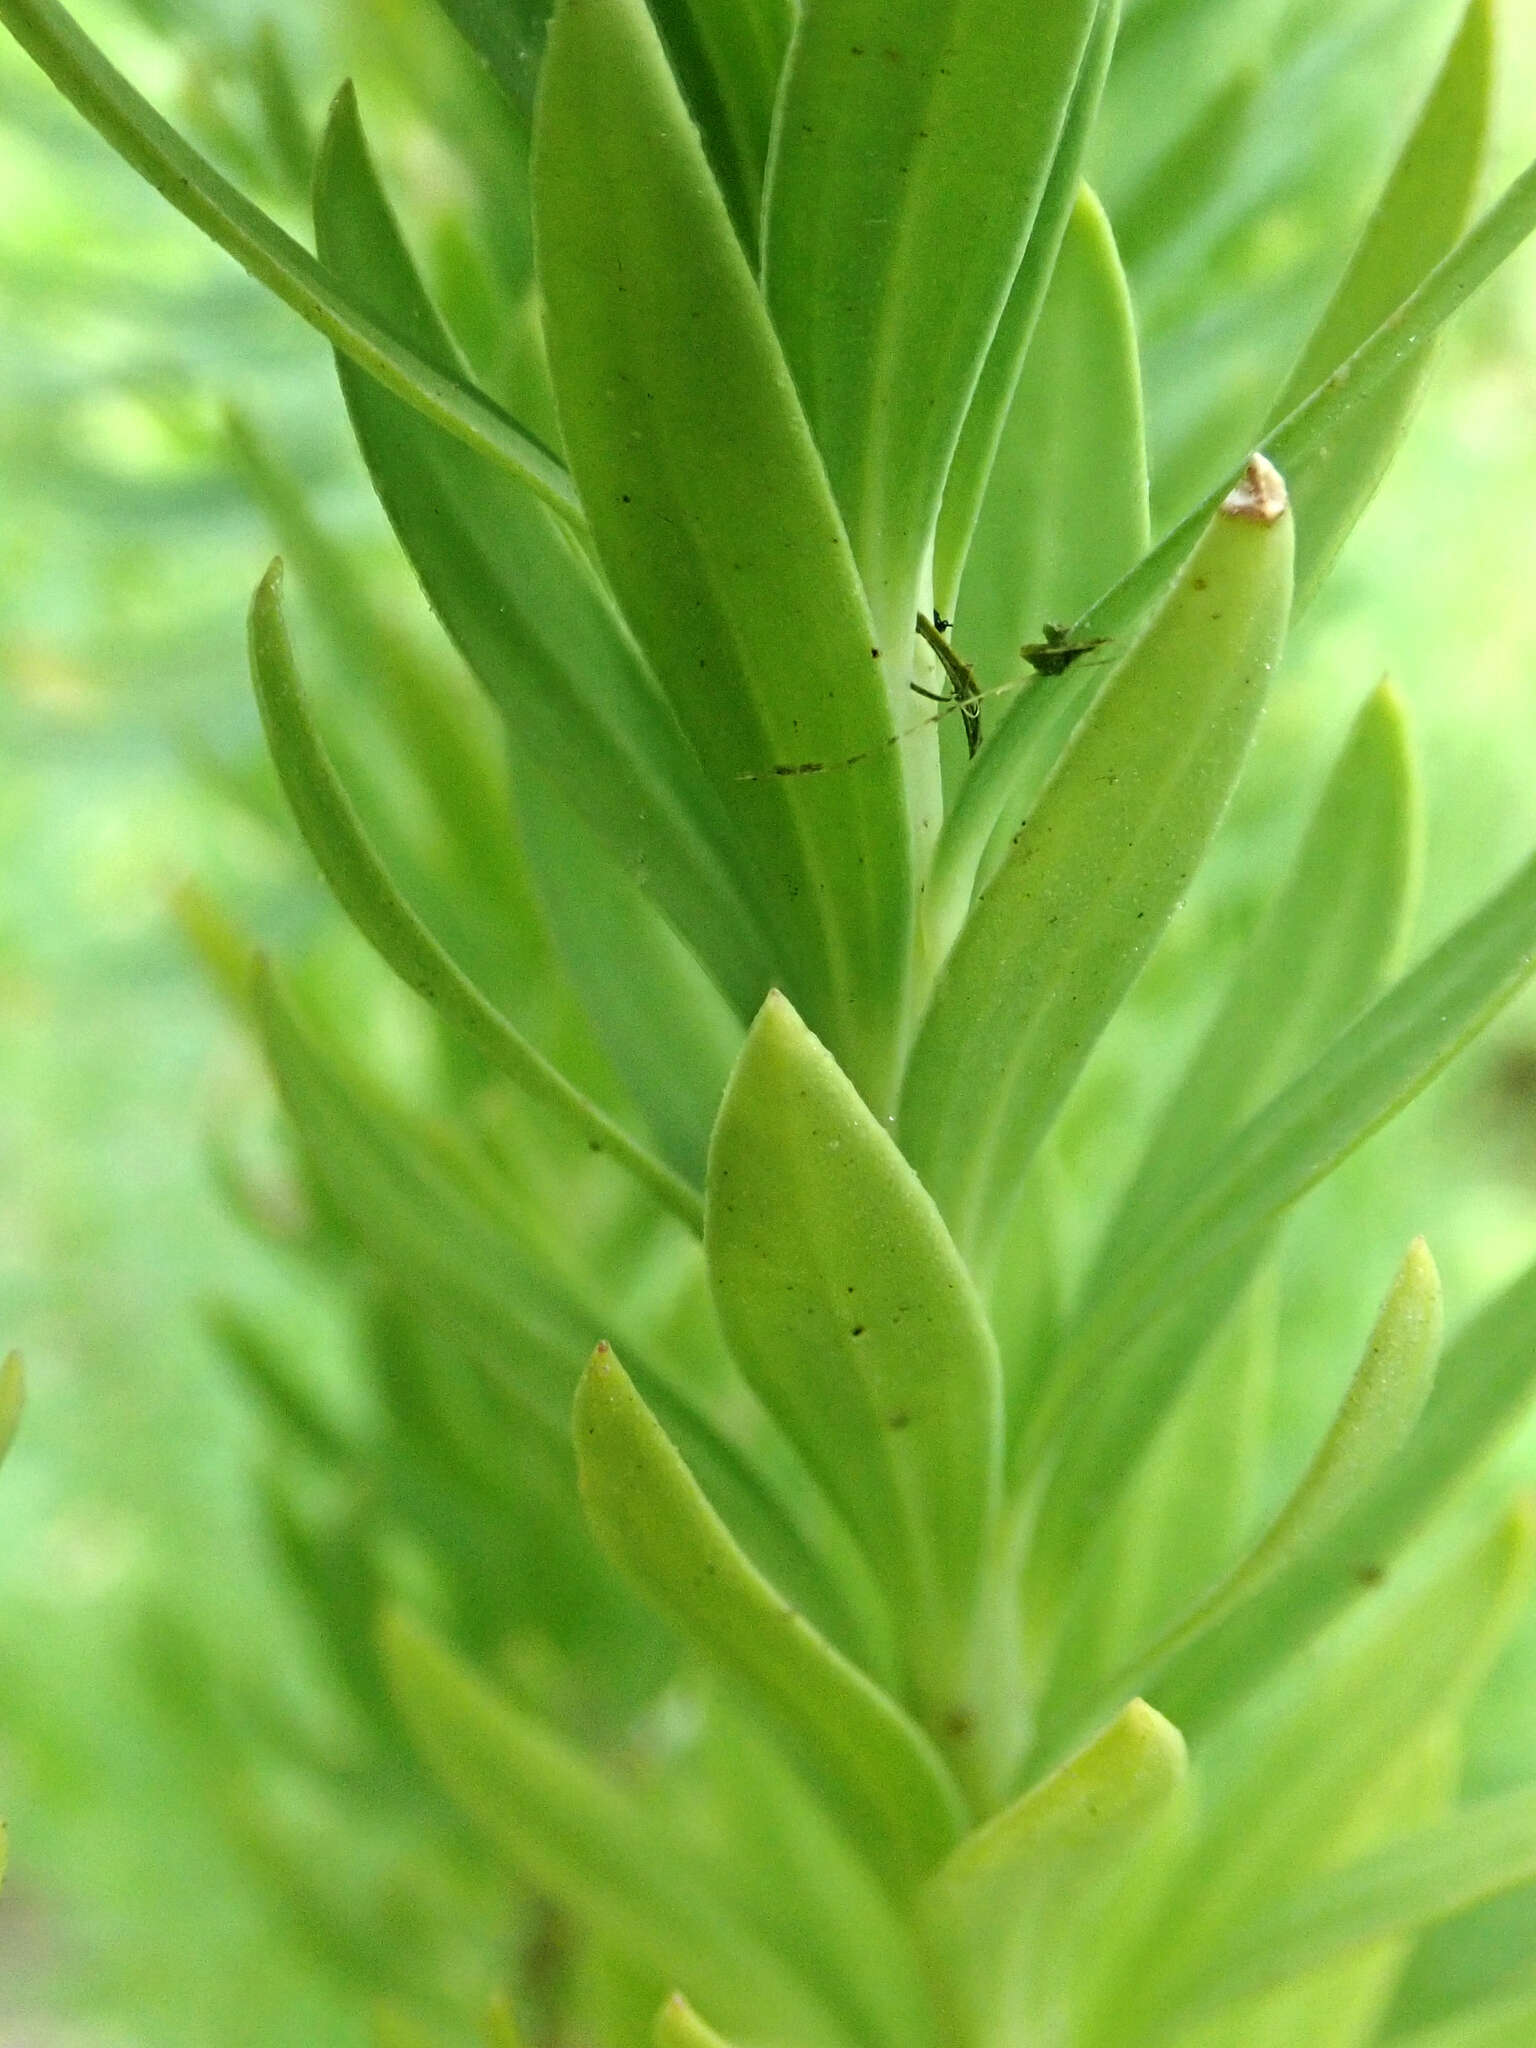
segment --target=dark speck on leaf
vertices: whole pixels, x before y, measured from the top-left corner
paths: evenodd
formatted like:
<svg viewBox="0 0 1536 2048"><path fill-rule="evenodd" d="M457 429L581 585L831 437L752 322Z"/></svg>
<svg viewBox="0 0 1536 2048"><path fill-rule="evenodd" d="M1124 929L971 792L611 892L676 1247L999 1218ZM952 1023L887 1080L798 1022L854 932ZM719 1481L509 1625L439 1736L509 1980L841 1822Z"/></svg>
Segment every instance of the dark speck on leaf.
<svg viewBox="0 0 1536 2048"><path fill-rule="evenodd" d="M1385 1579L1385 1568L1377 1563L1361 1563L1355 1569L1355 1577L1363 1587L1373 1587L1380 1584Z"/></svg>
<svg viewBox="0 0 1536 2048"><path fill-rule="evenodd" d="M901 1430L909 1426L911 1418L909 1413L903 1410L897 1412L888 1418L888 1426L893 1430Z"/></svg>
<svg viewBox="0 0 1536 2048"><path fill-rule="evenodd" d="M865 1334L866 1326L862 1325L857 1325L852 1327L850 1334L853 1338L858 1338Z"/></svg>

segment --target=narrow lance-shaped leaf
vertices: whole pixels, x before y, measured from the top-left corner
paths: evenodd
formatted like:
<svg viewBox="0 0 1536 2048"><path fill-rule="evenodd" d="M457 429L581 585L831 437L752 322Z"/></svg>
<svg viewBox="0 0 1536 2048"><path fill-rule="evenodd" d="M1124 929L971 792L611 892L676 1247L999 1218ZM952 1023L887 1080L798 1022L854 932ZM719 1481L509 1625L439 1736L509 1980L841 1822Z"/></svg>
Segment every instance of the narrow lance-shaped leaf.
<svg viewBox="0 0 1536 2048"><path fill-rule="evenodd" d="M904 721L914 615L881 655L842 527L773 330L643 0L566 0L551 25L533 150L535 227L552 374L565 438L603 565L641 645L747 845L776 925L789 991L872 1103L884 1105L891 1090L912 917L911 834L937 822L932 808L907 816L903 751L891 745L898 689ZM859 757L845 773L775 773Z"/></svg>
<svg viewBox="0 0 1536 2048"><path fill-rule="evenodd" d="M1417 879L1419 833L1415 785L1400 708L1384 685L1366 704L1335 766L1287 881L1255 935L1213 1019L1166 1106L1079 1295L1078 1320L1116 1286L1133 1256L1176 1220L1178 1201L1199 1185L1239 1122L1316 1056L1377 990L1401 949ZM1170 1414L1224 1318L1268 1253L1276 1224L1250 1235L1183 1290L1168 1311L1139 1335L1117 1371L1159 1390L1140 1430L1118 1447L1112 1476L1101 1468L1083 1468L1095 1492L1062 1517L1061 1539L1049 1545L1037 1531L1035 1605L1042 1612L1053 1549L1076 1580L1107 1536L1105 1483L1124 1486L1158 1420ZM1025 1429L1038 1452L1079 1360L1071 1345L1053 1363Z"/></svg>
<svg viewBox="0 0 1536 2048"><path fill-rule="evenodd" d="M299 827L321 870L348 915L393 970L479 1047L489 1060L532 1097L558 1113L583 1144L609 1153L691 1229L702 1226L702 1206L696 1194L673 1171L651 1156L529 1043L465 976L399 896L373 850L331 764L302 697L281 612L280 565L274 564L255 593L250 620L251 663L268 744Z"/></svg>
<svg viewBox="0 0 1536 2048"><path fill-rule="evenodd" d="M790 2037L801 2028L817 2043L827 2042L831 2025L779 1959L725 1911L706 1871L694 1864L651 1806L642 1806L614 1785L554 1730L497 1697L415 1621L397 1612L386 1618L381 1646L390 1683L409 1731L432 1769L466 1812L536 1882L635 1961L686 1987L719 2013L754 2024L770 2013Z"/></svg>
<svg viewBox="0 0 1536 2048"><path fill-rule="evenodd" d="M1417 895L1422 833L1416 778L1401 700L1385 683L1366 701L1336 762L1287 878L1233 975L1228 990L1158 1121L1134 1180L1105 1239L1100 1265L1105 1277L1123 1265L1133 1240L1170 1214L1180 1192L1198 1181L1238 1124L1322 1051L1380 989L1400 961ZM1104 1283L1096 1278L1083 1291L1090 1300Z"/></svg>
<svg viewBox="0 0 1536 2048"><path fill-rule="evenodd" d="M1079 1318L1118 1283L1128 1262L1158 1228L1170 1225L1180 1197L1199 1185L1240 1121L1317 1056L1375 992L1400 953L1417 888L1420 832L1415 781L1400 705L1385 685L1368 700L1330 777L1288 879L1244 955L1222 1002L1165 1108L1079 1295ZM1160 1347L1160 1362L1143 1358L1134 1369L1162 1379L1162 1409L1166 1413L1220 1322L1268 1250L1269 1236L1259 1231L1182 1293L1178 1306L1140 1340L1144 1348ZM1052 1370L1051 1385L1060 1391L1074 1366L1071 1351ZM1031 1436L1040 1443L1049 1408L1031 1417Z"/></svg>
<svg viewBox="0 0 1536 2048"><path fill-rule="evenodd" d="M456 1345L484 1358L495 1380L567 1445L570 1402L580 1362L605 1323L613 1328L612 1303L597 1310L592 1283L540 1249L533 1206L448 1131L386 1101L313 1045L266 972L257 973L256 1014L270 1063L316 1179L369 1254L409 1295L429 1329L445 1328ZM826 1630L864 1656L884 1632L864 1566L840 1522L819 1496L807 1497L802 1468L777 1438L767 1443L737 1414L735 1437L716 1424L690 1388L671 1384L626 1334L634 1377L715 1502L781 1586Z"/></svg>
<svg viewBox="0 0 1536 2048"><path fill-rule="evenodd" d="M1016 406L1025 364L1079 195L1082 164L1099 107L1120 20L1120 0L1100 0L1036 218L970 403L945 483L934 549L933 593L939 611L959 617L976 608L959 600L977 522L989 490L1005 423ZM979 571L971 580L978 586L984 581ZM1059 615L1070 616L1076 605Z"/></svg>
<svg viewBox="0 0 1536 2048"><path fill-rule="evenodd" d="M590 832L654 900L746 1022L774 975L741 844L727 813L594 574L552 515L526 492L342 360L338 364L348 409L376 488L436 614L509 726L523 786L534 776L556 783ZM367 306L408 338L424 359L450 372L460 359L424 288L370 159L352 91L336 96L317 167L314 198L318 244L327 262Z"/></svg>
<svg viewBox="0 0 1536 2048"><path fill-rule="evenodd" d="M568 520L581 516L571 481L553 454L510 419L483 393L433 368L363 313L326 269L233 186L154 111L85 35L57 0L0 0L0 19L72 104L147 182L281 300L397 395L521 480Z"/></svg>
<svg viewBox="0 0 1536 2048"><path fill-rule="evenodd" d="M706 1207L706 1253L717 1312L742 1371L844 1513L886 1587L926 1722L962 1770L980 1735L970 1654L999 1497L1002 1395L996 1350L981 1303L931 1201L889 1135L782 996L771 996L752 1028L721 1107L710 1149Z"/></svg>
<svg viewBox="0 0 1536 2048"><path fill-rule="evenodd" d="M1536 1787L1522 1789L1477 1803L1354 1864L1320 1878L1254 1921L1228 1949L1209 1958L1198 1980L1187 1989L1170 2018L1170 2032L1271 1985L1322 1967L1341 1955L1392 1934L1411 1932L1536 1878Z"/></svg>
<svg viewBox="0 0 1536 2048"><path fill-rule="evenodd" d="M987 1259L1031 1159L1092 1049L1181 900L1238 777L1284 637L1289 601L1292 540L1283 482L1258 458L1225 503L1162 610L1116 669L949 955L912 1055L900 1107L901 1141L967 1257Z"/></svg>
<svg viewBox="0 0 1536 2048"><path fill-rule="evenodd" d="M511 104L526 121L531 119L541 53L552 0L438 0L439 5L486 67Z"/></svg>
<svg viewBox="0 0 1536 2048"><path fill-rule="evenodd" d="M536 770L522 776L519 802L523 850L557 952L570 975L597 1041L643 1117L665 1161L693 1185L702 1182L710 1133L723 1090L741 1044L741 1026L715 988L639 887L586 832L583 818Z"/></svg>
<svg viewBox="0 0 1536 2048"><path fill-rule="evenodd" d="M1050 2039L1056 2018L1104 1984L1124 1916L1124 1888L1155 1882L1158 1852L1172 1845L1173 1825L1184 1817L1185 1750L1179 1731L1137 1699L1071 1760L985 1823L955 1851L921 1895L925 1928L952 1987L959 2020L945 2036L994 2043Z"/></svg>
<svg viewBox="0 0 1536 2048"><path fill-rule="evenodd" d="M1482 218L1347 358L1325 378L1263 439L1263 452L1300 485L1377 393L1420 354L1471 295L1511 257L1536 228L1536 163L1520 174ZM1117 634L1131 630L1186 560L1220 496L1216 490L1188 514L1149 554L1073 623L1076 635ZM1344 534L1313 538L1319 560L1331 559Z"/></svg>
<svg viewBox="0 0 1536 2048"><path fill-rule="evenodd" d="M1169 1661L1157 1681L1158 1698L1184 1725L1202 1731L1233 1708L1351 1601L1365 1597L1388 1571L1399 1549L1462 1489L1536 1398L1536 1269L1532 1269L1465 1327L1449 1348L1422 1420L1398 1456L1322 1545L1285 1567L1256 1597Z"/></svg>
<svg viewBox="0 0 1536 2048"><path fill-rule="evenodd" d="M1067 1880L1084 1859L1108 1866L1132 1836L1161 1811L1186 1777L1187 1761L1183 1738L1173 1725L1140 1699L1134 1699L1084 1748L967 1836L927 1882L921 1899L925 1917L943 1942L963 1959L968 1976L983 1977L999 1943L1006 1943L1030 1905Z"/></svg>
<svg viewBox="0 0 1536 2048"><path fill-rule="evenodd" d="M796 0L654 0L654 10L671 63L704 137L705 147L743 247L754 264L757 260L764 180L775 101L797 15Z"/></svg>
<svg viewBox="0 0 1536 2048"><path fill-rule="evenodd" d="M1001 436L955 611L956 630L984 688L1002 687L1023 678L1032 702L1025 717L1013 719L1006 697L999 701L1007 722L989 737L946 816L923 906L940 955L977 885L988 881L1033 796L1085 706L1071 674L1030 676L1021 648L1039 642L1046 623L1065 620L1144 552L1149 541L1148 479L1140 369L1132 306L1109 223L1093 194L1084 186L1078 193L1040 317ZM1090 687L1108 650L1089 649L1085 677Z"/></svg>
<svg viewBox="0 0 1536 2048"><path fill-rule="evenodd" d="M1536 965L1536 860L1530 864L1336 1040L1327 1054L1233 1136L1169 1224L1132 1258L1065 1346L1052 1397L1032 1419L1031 1453L1053 1440L1054 1472L1040 1519L1040 1542L1065 1555L1067 1532L1105 1469L1122 1470L1138 1456L1165 1410L1170 1376L1182 1372L1185 1361L1157 1348L1126 1356L1138 1333L1187 1294L1196 1278L1279 1216L1420 1091L1470 1038L1522 987ZM1057 1534L1043 1534L1059 1513Z"/></svg>
<svg viewBox="0 0 1536 2048"><path fill-rule="evenodd" d="M1341 282L1275 408L1272 426L1282 420L1362 344L1464 232L1473 210L1490 119L1493 81L1492 0L1471 0L1439 76ZM1319 445L1314 458L1291 476L1298 531L1296 585L1298 611L1309 602L1385 473L1432 361L1431 350L1421 349L1351 414L1346 427Z"/></svg>
<svg viewBox="0 0 1536 2048"><path fill-rule="evenodd" d="M806 1762L883 1868L896 1880L916 1880L952 1846L964 1814L956 1791L931 1745L891 1698L833 1649L755 1569L706 1500L692 1475L608 1348L600 1345L578 1389L574 1426L582 1499L595 1535L605 1552L708 1658L751 1694L789 1734Z"/></svg>
<svg viewBox="0 0 1536 2048"><path fill-rule="evenodd" d="M841 0L804 10L779 105L765 204L764 271L768 300L885 637L893 639L920 606L919 577L931 546L951 459L1047 184L1100 0Z"/></svg>
<svg viewBox="0 0 1536 2048"><path fill-rule="evenodd" d="M1000 427L998 448L955 613L958 633L984 687L1001 684L1021 675L1020 643L1039 641L1043 622L1071 619L1097 593L1141 556L1149 543L1148 480L1141 381L1132 307L1109 221L1093 192L1081 186L1069 214L1054 271L1008 415Z"/></svg>
<svg viewBox="0 0 1536 2048"><path fill-rule="evenodd" d="M1104 1685L1091 1701L1069 1708L1069 1722L1044 1707L1038 1754L1048 1762L1073 1728L1088 1723L1128 1692L1153 1691L1158 1673L1186 1647L1251 1598L1293 1560L1310 1554L1396 1457L1418 1421L1433 1387L1443 1331L1443 1306L1438 1274L1423 1240L1414 1241L1389 1291L1363 1356L1330 1427L1303 1476L1274 1519L1231 1571L1161 1636ZM1091 1539L1091 1511L1085 1509L1079 1525L1084 1548Z"/></svg>
<svg viewBox="0 0 1536 2048"><path fill-rule="evenodd" d="M1319 1645L1292 1679L1271 1687L1242 1719L1206 1736L1200 1747L1203 1803L1199 1830L1145 1935L1130 1979L1139 2009L1163 2013L1215 1955L1229 1952L1276 1900L1446 1813L1455 1788L1454 1734L1529 1599L1536 1527L1523 1504L1464 1541L1438 1547L1404 1585L1385 1588L1369 1611Z"/></svg>

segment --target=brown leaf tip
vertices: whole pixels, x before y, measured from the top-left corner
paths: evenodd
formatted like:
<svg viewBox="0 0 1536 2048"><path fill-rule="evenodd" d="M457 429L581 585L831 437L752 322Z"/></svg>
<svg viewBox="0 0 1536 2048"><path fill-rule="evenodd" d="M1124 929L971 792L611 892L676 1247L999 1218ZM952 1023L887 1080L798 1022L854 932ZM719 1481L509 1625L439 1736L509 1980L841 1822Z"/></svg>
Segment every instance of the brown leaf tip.
<svg viewBox="0 0 1536 2048"><path fill-rule="evenodd" d="M1221 509L1224 516L1263 526L1273 526L1287 512L1289 501L1286 486L1281 474L1263 454L1256 452L1249 459L1242 478L1224 500Z"/></svg>

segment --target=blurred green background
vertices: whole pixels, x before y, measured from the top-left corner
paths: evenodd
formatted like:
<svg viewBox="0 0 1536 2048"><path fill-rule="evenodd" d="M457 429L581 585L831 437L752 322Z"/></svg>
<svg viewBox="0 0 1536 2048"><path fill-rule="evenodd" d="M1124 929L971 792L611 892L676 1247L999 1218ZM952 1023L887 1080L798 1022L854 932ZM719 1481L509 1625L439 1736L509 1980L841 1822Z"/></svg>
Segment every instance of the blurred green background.
<svg viewBox="0 0 1536 2048"><path fill-rule="evenodd" d="M319 948L377 1026L410 1038L409 1006L383 997L278 819L263 773L243 657L243 603L273 544L230 447L223 408L235 405L304 477L328 523L370 559L406 634L428 635L352 453L324 349L111 159L8 44L0 51L0 1329L28 1357L30 1411L0 1490L0 1807L11 1822L12 1866L0 1911L0 2048L361 2042L367 2015L294 1903L234 1845L216 1769L188 1753L156 1694L169 1630L225 1641L302 1691L311 1653L267 1544L253 1480L257 1422L206 1331L207 1305L235 1300L325 1361L348 1344L346 1303L252 1240L220 1189L231 1131L260 1162L271 1139L268 1089L249 1043L211 990L174 913L178 887L194 877L279 954ZM1253 905L1365 690L1389 672L1407 699L1423 759L1429 845L1420 939L1438 934L1536 842L1536 262L1528 252L1459 321L1403 455L1296 647L1242 801L1180 943L1188 960ZM1287 1299L1286 1387L1303 1430L1345 1369L1331 1333L1362 1326L1407 1236L1430 1236L1456 1318L1536 1253L1536 1002L1528 1000L1312 1204L1295 1235ZM270 9L312 122L339 76L356 74L392 174L421 222L452 221L464 173L401 79L451 100L463 81L424 0L356 0L324 14L292 3ZM260 16L233 0L161 0L134 10L83 8L155 93L297 228L301 189L265 144L249 78ZM1536 18L1509 7L1494 189L1536 144ZM1148 1051L1127 1041L1098 1084L1131 1086ZM1536 1666L1529 1627L1497 1686ZM1493 1733L1473 1769L1497 1781Z"/></svg>

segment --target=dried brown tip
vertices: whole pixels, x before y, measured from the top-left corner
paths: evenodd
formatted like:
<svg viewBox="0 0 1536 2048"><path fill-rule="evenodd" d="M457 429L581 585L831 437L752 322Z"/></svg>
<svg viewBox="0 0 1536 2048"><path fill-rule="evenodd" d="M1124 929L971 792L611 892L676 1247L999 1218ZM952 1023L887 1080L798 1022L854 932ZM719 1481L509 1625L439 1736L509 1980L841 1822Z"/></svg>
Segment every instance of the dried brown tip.
<svg viewBox="0 0 1536 2048"><path fill-rule="evenodd" d="M1255 452L1249 459L1242 478L1224 500L1221 509L1225 516L1264 526L1273 526L1287 512L1289 501L1286 486L1281 474L1263 454Z"/></svg>

